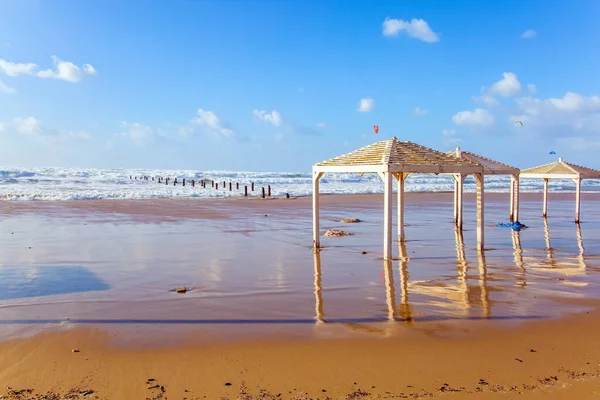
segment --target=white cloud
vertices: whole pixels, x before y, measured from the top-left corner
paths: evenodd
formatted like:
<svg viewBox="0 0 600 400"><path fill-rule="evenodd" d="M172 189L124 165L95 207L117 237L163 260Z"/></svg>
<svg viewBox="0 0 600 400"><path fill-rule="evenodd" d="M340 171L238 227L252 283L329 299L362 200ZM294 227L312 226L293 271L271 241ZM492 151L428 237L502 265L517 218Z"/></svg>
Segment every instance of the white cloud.
<svg viewBox="0 0 600 400"><path fill-rule="evenodd" d="M34 117L30 116L25 118L14 118L12 122L7 125L7 130L13 130L17 133L26 136L45 142L52 141L67 141L85 139L89 139L90 135L86 132L82 131L78 132L53 129L43 126L41 122Z"/></svg>
<svg viewBox="0 0 600 400"><path fill-rule="evenodd" d="M371 112L374 108L374 100L370 98L364 98L360 100L359 105L357 111L362 112Z"/></svg>
<svg viewBox="0 0 600 400"><path fill-rule="evenodd" d="M5 60L0 58L0 72L8 76L15 77L21 75L28 75L33 74L38 65L31 63L17 63L9 62Z"/></svg>
<svg viewBox="0 0 600 400"><path fill-rule="evenodd" d="M443 136L447 137L456 135L456 130L452 129L443 129L442 132Z"/></svg>
<svg viewBox="0 0 600 400"><path fill-rule="evenodd" d="M425 116L428 112L428 110L426 109L420 109L420 107L415 107L414 111L412 112L417 116Z"/></svg>
<svg viewBox="0 0 600 400"><path fill-rule="evenodd" d="M198 109L195 118L191 120L192 125L196 125L205 127L211 132L223 137L231 137L237 135L233 130L226 127L224 125L216 115L216 114L211 111L206 111L202 109Z"/></svg>
<svg viewBox="0 0 600 400"><path fill-rule="evenodd" d="M0 93L13 94L17 92L15 88L12 88L8 86L1 80L0 81Z"/></svg>
<svg viewBox="0 0 600 400"><path fill-rule="evenodd" d="M409 22L401 19L394 19L386 18L383 23L383 30L382 32L384 36L396 36L399 32L404 31L411 37L427 42L432 43L439 41L438 35L432 31L428 23L422 19L413 19Z"/></svg>
<svg viewBox="0 0 600 400"><path fill-rule="evenodd" d="M474 101L479 101L489 107L493 107L499 104L498 100L494 97L488 94L482 94L484 95L478 97L474 97Z"/></svg>
<svg viewBox="0 0 600 400"><path fill-rule="evenodd" d="M491 88L491 93L506 97L511 97L517 95L521 90L521 85L517 78L517 75L511 72L503 72L503 79L494 83Z"/></svg>
<svg viewBox="0 0 600 400"><path fill-rule="evenodd" d="M458 113L452 117L454 124L459 125L463 125L475 127L476 126L491 126L494 122L494 118L490 112L485 109L477 108L472 111L462 111Z"/></svg>
<svg viewBox="0 0 600 400"><path fill-rule="evenodd" d="M535 94L537 92L537 88L535 84L527 84L527 88L530 93Z"/></svg>
<svg viewBox="0 0 600 400"><path fill-rule="evenodd" d="M523 38L527 38L525 39L531 38L537 35L537 32L531 29L529 29L525 31L521 34L522 39Z"/></svg>
<svg viewBox="0 0 600 400"><path fill-rule="evenodd" d="M91 64L84 64L80 67L70 62L61 60L56 56L51 57L55 69L49 69L38 71L38 65L34 63L15 63L0 59L0 73L13 77L21 75L35 75L41 78L49 78L62 80L74 83L81 81L86 76L92 76L96 75L96 70Z"/></svg>
<svg viewBox="0 0 600 400"><path fill-rule="evenodd" d="M78 66L71 62L61 60L56 56L52 56L52 61L55 68L54 70L50 69L39 71L37 74L38 77L56 79L67 81L67 82L76 83L82 80L86 76L92 76L96 75L96 71L94 67L88 64L84 64L81 68Z"/></svg>
<svg viewBox="0 0 600 400"><path fill-rule="evenodd" d="M131 139L135 144L141 145L153 139L155 135L154 131L150 126L135 122L130 122L124 121L120 124L123 129L123 131L117 135Z"/></svg>
<svg viewBox="0 0 600 400"><path fill-rule="evenodd" d="M0 123L0 132L3 132L4 128L4 124L2 123Z"/></svg>
<svg viewBox="0 0 600 400"><path fill-rule="evenodd" d="M326 127L326 124L322 122L320 122L316 124L318 128L323 129Z"/></svg>
<svg viewBox="0 0 600 400"><path fill-rule="evenodd" d="M279 127L282 123L282 118L280 113L275 110L272 110L271 113L267 113L267 112L263 110L258 111L260 110L255 109L254 111L253 109L253 114L258 120L269 123L276 127Z"/></svg>

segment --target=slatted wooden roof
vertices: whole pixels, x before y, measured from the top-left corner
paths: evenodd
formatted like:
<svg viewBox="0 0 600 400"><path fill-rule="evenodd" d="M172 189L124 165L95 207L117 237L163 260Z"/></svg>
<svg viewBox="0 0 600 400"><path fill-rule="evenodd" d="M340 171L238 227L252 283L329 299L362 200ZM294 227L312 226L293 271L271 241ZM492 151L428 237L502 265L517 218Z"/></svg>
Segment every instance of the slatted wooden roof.
<svg viewBox="0 0 600 400"><path fill-rule="evenodd" d="M346 154L315 164L313 170L317 172L377 172L432 173L483 173L483 166L466 159L461 159L409 141L399 141L395 136L388 140L376 142Z"/></svg>
<svg viewBox="0 0 600 400"><path fill-rule="evenodd" d="M566 162L559 158L559 160L555 162L523 170L521 172L520 176L527 178L563 178L572 179L576 178L587 179L600 179L600 171L590 168Z"/></svg>
<svg viewBox="0 0 600 400"><path fill-rule="evenodd" d="M517 168L507 164L494 160L485 157L474 153L463 151L458 147L455 152L447 152L446 154L464 159L472 162L482 166L485 175L512 175L519 174L520 170Z"/></svg>

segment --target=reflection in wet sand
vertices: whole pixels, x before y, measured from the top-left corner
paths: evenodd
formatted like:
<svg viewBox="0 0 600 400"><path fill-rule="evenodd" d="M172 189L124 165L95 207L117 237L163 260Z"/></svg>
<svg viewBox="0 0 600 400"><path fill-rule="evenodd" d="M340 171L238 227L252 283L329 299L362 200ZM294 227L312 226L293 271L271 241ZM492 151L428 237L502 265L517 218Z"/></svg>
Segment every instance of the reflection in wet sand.
<svg viewBox="0 0 600 400"><path fill-rule="evenodd" d="M409 323L411 323L413 319L413 311L412 306L409 302L408 289L409 276L408 271L408 263L410 260L407 255L406 243L400 241L399 246L399 250L400 258L399 265L401 294L400 297L401 298L400 305L400 317Z"/></svg>
<svg viewBox="0 0 600 400"><path fill-rule="evenodd" d="M315 318L317 323L324 323L324 318L322 293L321 274L321 261L320 252L318 249L314 251L314 282L315 304L315 311L316 315Z"/></svg>
<svg viewBox="0 0 600 400"><path fill-rule="evenodd" d="M527 285L526 276L526 272L525 265L523 257L523 251L521 243L520 231L511 230L511 234L513 247L513 256L514 262L520 272L518 274L517 281L517 285L523 288Z"/></svg>
<svg viewBox="0 0 600 400"><path fill-rule="evenodd" d="M570 257L557 257L560 252L560 248L552 247L551 234L548 222L544 218L544 229L546 260L542 261L535 257L526 257L527 263L531 269L548 272L549 271L569 276L585 275L587 267L586 263L585 250L583 243L583 239L580 224L575 224L576 228L576 238L579 251L577 255ZM582 282L581 285L588 285Z"/></svg>

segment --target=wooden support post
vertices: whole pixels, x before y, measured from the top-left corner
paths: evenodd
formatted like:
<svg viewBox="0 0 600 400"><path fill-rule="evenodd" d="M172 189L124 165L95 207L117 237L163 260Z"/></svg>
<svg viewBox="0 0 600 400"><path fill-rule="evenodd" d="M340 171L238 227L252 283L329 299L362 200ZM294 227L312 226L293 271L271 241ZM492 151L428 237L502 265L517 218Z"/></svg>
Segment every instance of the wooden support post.
<svg viewBox="0 0 600 400"><path fill-rule="evenodd" d="M477 240L477 244L476 248L480 251L484 249L484 228L485 224L484 217L484 177L483 173L474 174L477 184L477 213L476 211L477 219L477 229L476 234Z"/></svg>
<svg viewBox="0 0 600 400"><path fill-rule="evenodd" d="M396 175L397 183L397 219L398 241L403 242L405 241L404 224L404 182L407 175L403 173L401 173Z"/></svg>
<svg viewBox="0 0 600 400"><path fill-rule="evenodd" d="M550 179L548 178L544 178L543 200L543 212L542 214L544 218L547 218L547 210L548 190L548 184Z"/></svg>
<svg viewBox="0 0 600 400"><path fill-rule="evenodd" d="M183 178L182 183L183 187L184 186L186 185L186 181L185 178Z"/></svg>
<svg viewBox="0 0 600 400"><path fill-rule="evenodd" d="M214 180L211 180L211 185L214 189L215 186L215 184Z"/></svg>
<svg viewBox="0 0 600 400"><path fill-rule="evenodd" d="M215 183L215 189L219 190L218 189L218 183Z"/></svg>
<svg viewBox="0 0 600 400"><path fill-rule="evenodd" d="M236 190L239 190L239 182L237 182L236 185Z"/></svg>
<svg viewBox="0 0 600 400"><path fill-rule="evenodd" d="M195 180L192 180L191 183L192 187L195 187Z"/></svg>
<svg viewBox="0 0 600 400"><path fill-rule="evenodd" d="M166 178L166 185L170 184L169 183L169 178Z"/></svg>
<svg viewBox="0 0 600 400"><path fill-rule="evenodd" d="M136 175L135 180L137 180L137 176Z"/></svg>
<svg viewBox="0 0 600 400"><path fill-rule="evenodd" d="M515 196L515 188L516 184L515 179L515 175L511 175L510 180L510 190L509 211L509 221L511 222L515 222L514 214Z"/></svg>
<svg viewBox="0 0 600 400"><path fill-rule="evenodd" d="M515 204L513 207L513 215L516 223L519 219L519 196L521 189L521 179L519 175L515 175L515 194L514 196Z"/></svg>
<svg viewBox="0 0 600 400"><path fill-rule="evenodd" d="M248 187L246 184L244 187L244 196L247 197L248 195Z"/></svg>
<svg viewBox="0 0 600 400"><path fill-rule="evenodd" d="M223 181L223 189L227 188L226 187L226 183L227 182Z"/></svg>
<svg viewBox="0 0 600 400"><path fill-rule="evenodd" d="M251 191L254 191L254 182L252 182L251 185Z"/></svg>
<svg viewBox="0 0 600 400"><path fill-rule="evenodd" d="M265 196L265 189L266 188L262 187L262 197L264 200Z"/></svg>
<svg viewBox="0 0 600 400"><path fill-rule="evenodd" d="M232 184L230 181L229 186L229 191L232 191Z"/></svg>
<svg viewBox="0 0 600 400"><path fill-rule="evenodd" d="M384 182L384 243L383 256L384 260L392 260L392 174L389 172L382 172L378 173Z"/></svg>
<svg viewBox="0 0 600 400"><path fill-rule="evenodd" d="M575 222L578 223L580 222L580 203L581 185L582 179L580 178L576 178L578 179L574 179L574 180L576 184L576 195L575 216Z"/></svg>
<svg viewBox="0 0 600 400"><path fill-rule="evenodd" d="M154 179L156 178L152 177L152 181L156 180Z"/></svg>
<svg viewBox="0 0 600 400"><path fill-rule="evenodd" d="M271 187L269 183L268 188L268 197L271 197Z"/></svg>
<svg viewBox="0 0 600 400"><path fill-rule="evenodd" d="M457 227L458 219L458 179L456 174L452 174L452 176L454 180L454 194L453 192L454 198L454 213L453 217L455 225Z"/></svg>
<svg viewBox="0 0 600 400"><path fill-rule="evenodd" d="M458 185L457 196L457 220L456 225L457 229L462 231L463 225L463 191L464 193L463 187L465 176L462 174L457 174Z"/></svg>
<svg viewBox="0 0 600 400"><path fill-rule="evenodd" d="M132 175L130 175L130 181L132 179Z"/></svg>
<svg viewBox="0 0 600 400"><path fill-rule="evenodd" d="M319 204L319 180L323 174L322 172L314 172L312 177L313 183L313 195L312 199L313 211L313 248L317 249L320 248L320 244L319 219L320 215Z"/></svg>

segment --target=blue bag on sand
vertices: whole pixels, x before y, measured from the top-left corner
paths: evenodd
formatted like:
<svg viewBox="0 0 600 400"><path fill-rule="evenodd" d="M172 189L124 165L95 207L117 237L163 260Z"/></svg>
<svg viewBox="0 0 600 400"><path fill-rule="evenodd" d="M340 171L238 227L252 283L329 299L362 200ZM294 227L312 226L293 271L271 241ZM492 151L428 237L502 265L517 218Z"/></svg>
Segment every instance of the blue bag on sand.
<svg viewBox="0 0 600 400"><path fill-rule="evenodd" d="M527 228L527 226L523 224L518 221L511 223L499 223L498 222L497 227L506 228L510 228L516 231L519 231L524 228Z"/></svg>

